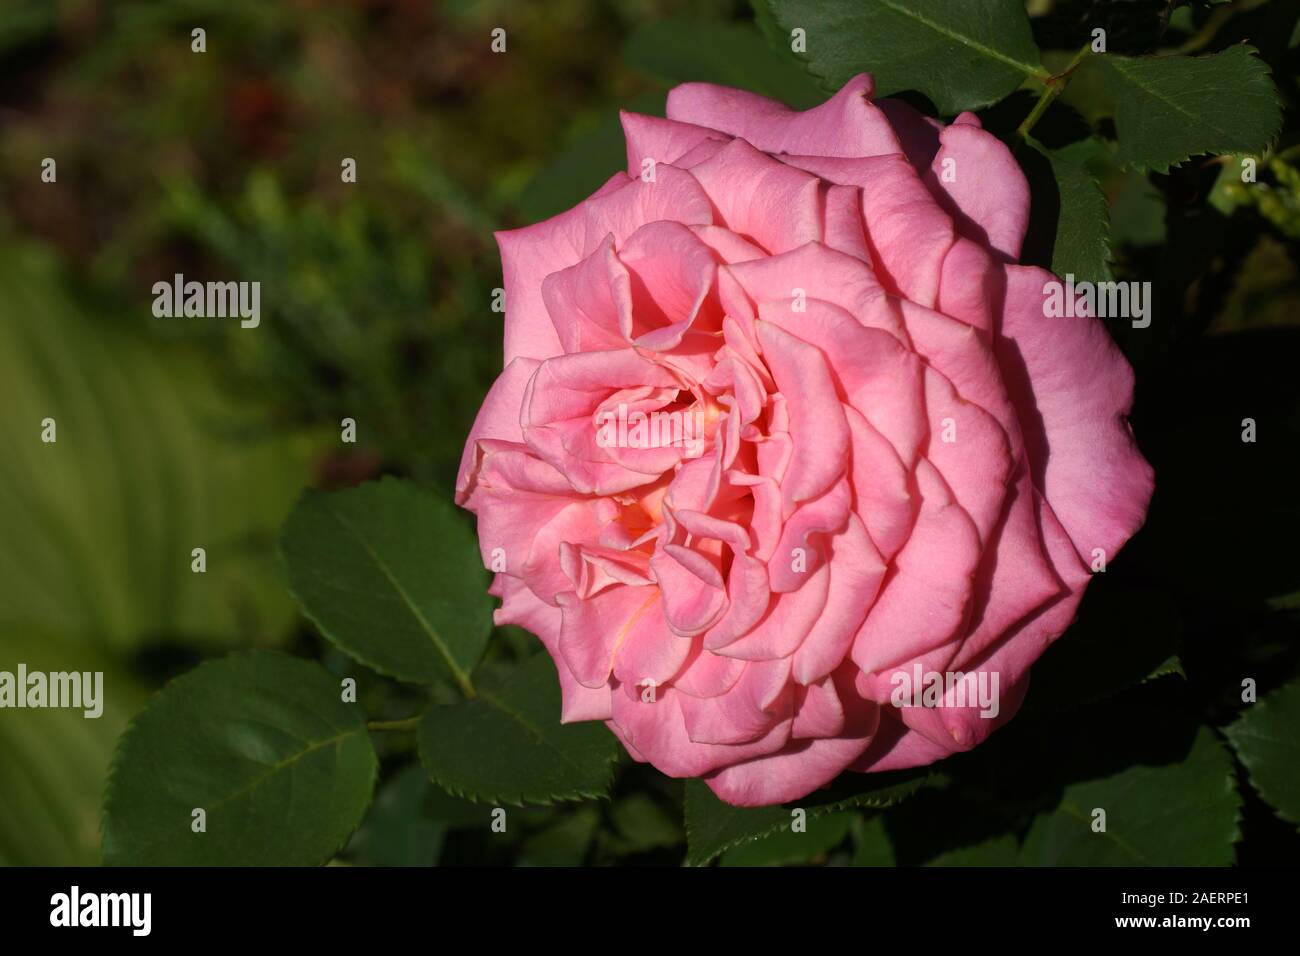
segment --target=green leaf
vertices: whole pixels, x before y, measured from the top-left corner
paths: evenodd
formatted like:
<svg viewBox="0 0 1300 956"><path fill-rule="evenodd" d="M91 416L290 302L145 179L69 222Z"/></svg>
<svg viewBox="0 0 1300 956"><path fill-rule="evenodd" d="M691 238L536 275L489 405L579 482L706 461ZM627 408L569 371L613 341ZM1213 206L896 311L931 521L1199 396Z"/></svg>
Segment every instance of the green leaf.
<svg viewBox="0 0 1300 956"><path fill-rule="evenodd" d="M0 845L0 866L89 866L99 864L99 828L100 804L114 743L146 695L119 665L78 643L53 636L0 634L0 670L15 675L20 662L31 672L102 672L101 716L88 718L84 708L0 710Z"/></svg>
<svg viewBox="0 0 1300 956"><path fill-rule="evenodd" d="M1131 58L1110 54L1101 57L1108 89L1115 104L1115 121L1119 144L1116 160L1121 166L1162 171L1204 153L1261 153L1276 136L1282 121L1280 100L1266 64L1254 54L1258 51L1247 45L1235 45L1220 53L1201 57L1169 56Z"/></svg>
<svg viewBox="0 0 1300 956"><path fill-rule="evenodd" d="M859 72L870 72L875 80L877 96L913 89L927 96L943 116L992 105L1017 88L1028 77L1046 78L1031 31L1023 0L777 0L768 0L777 23L787 34L798 27L806 31L806 58L809 70L829 89L837 89Z"/></svg>
<svg viewBox="0 0 1300 956"><path fill-rule="evenodd" d="M1056 103L1070 108L1091 126L1096 127L1100 122L1113 116L1114 107L1106 87L1104 71L1099 65L1103 57L1089 54L1083 60L1076 63L1067 82L1059 93ZM1044 67L1055 76L1069 69L1077 54L1077 50L1044 50L1042 56Z"/></svg>
<svg viewBox="0 0 1300 956"><path fill-rule="evenodd" d="M923 771L899 771L864 775L845 774L834 784L787 805L751 808L734 807L720 800L702 780L690 779L686 785L685 817L688 843L687 865L702 866L720 854L791 826L794 809L805 809L808 821L838 811L858 807L886 807L898 802L920 789L928 777Z"/></svg>
<svg viewBox="0 0 1300 956"><path fill-rule="evenodd" d="M1020 846L1015 836L1007 834L992 837L973 845L955 848L944 852L926 862L925 866L942 867L973 867L1014 866L1020 863L1019 856Z"/></svg>
<svg viewBox="0 0 1300 956"><path fill-rule="evenodd" d="M759 839L726 852L722 857L719 865L729 867L776 866L808 862L832 849L845 839L858 815L851 812L840 812L809 817L805 830L797 833L789 824Z"/></svg>
<svg viewBox="0 0 1300 956"><path fill-rule="evenodd" d="M561 698L556 671L548 655L537 654L500 682L485 681L474 698L454 705L432 707L419 726L419 754L431 778L450 793L480 802L521 804L542 803L605 796L619 751L615 738L603 725L591 722L560 724Z"/></svg>
<svg viewBox="0 0 1300 956"><path fill-rule="evenodd" d="M410 682L428 684L449 677L468 692L471 672L483 654L491 628L491 601L478 549L462 516L447 502L409 482L388 478L331 494L307 490L285 524L281 547L291 589L305 613L336 646L376 671Z"/></svg>
<svg viewBox="0 0 1300 956"><path fill-rule="evenodd" d="M1164 196L1151 182L1147 176L1131 170L1125 175L1111 208L1112 235L1116 242L1136 246L1158 245L1166 240L1166 205Z"/></svg>
<svg viewBox="0 0 1300 956"><path fill-rule="evenodd" d="M371 799L378 763L359 707L341 702L340 682L318 664L274 653L253 652L206 663L168 684L133 721L118 745L106 794L103 824L103 856L109 865L319 865L333 858L360 822ZM206 812L206 832L193 832L197 808Z"/></svg>
<svg viewBox="0 0 1300 956"><path fill-rule="evenodd" d="M348 846L348 857L359 864L372 866L425 867L436 865L448 826L428 815L428 798L436 789L418 764L410 764L380 787L364 822Z"/></svg>
<svg viewBox="0 0 1300 956"><path fill-rule="evenodd" d="M611 820L625 851L638 852L674 845L682 841L683 835L678 813L670 813L646 793L634 791L614 803L610 811Z"/></svg>
<svg viewBox="0 0 1300 956"><path fill-rule="evenodd" d="M578 806L555 823L532 835L523 843L516 864L522 866L571 867L581 866L585 859L599 822L599 813L594 805L587 804Z"/></svg>
<svg viewBox="0 0 1300 956"><path fill-rule="evenodd" d="M1251 784L1284 820L1300 826L1300 748L1296 736L1300 723L1300 681L1294 681L1268 694L1246 710L1224 731L1248 773Z"/></svg>
<svg viewBox="0 0 1300 956"><path fill-rule="evenodd" d="M1096 178L1081 162L1077 162L1068 154L1058 151L1046 153L1056 186L1059 205L1051 261L1051 271L1060 276L1073 275L1076 281L1102 282L1111 280L1110 217L1106 198Z"/></svg>
<svg viewBox="0 0 1300 956"><path fill-rule="evenodd" d="M485 827L491 822L493 806L477 803L449 794L442 787L430 785L422 803L425 814L450 830ZM428 780L428 775L422 765L417 765L418 772Z"/></svg>
<svg viewBox="0 0 1300 956"><path fill-rule="evenodd" d="M194 348L151 341L138 333L139 322L87 311L61 291L61 278L49 258L33 249L6 245L0 252L0 378L5 390L0 422L0 633L46 633L121 650L167 641L221 652L239 645L277 643L295 621L294 609L276 573L274 534L307 475L305 451L267 430L263 413L222 393ZM192 572L192 549L206 550L206 572ZM54 419L56 442L42 442L42 421ZM256 335L235 325L226 335Z"/></svg>
<svg viewBox="0 0 1300 956"><path fill-rule="evenodd" d="M786 62L799 68L807 77L807 82L814 82L804 69L804 61L793 52L790 34L784 31L774 17L771 4L766 0L749 0L749 6L754 18L754 24L772 52Z"/></svg>
<svg viewBox="0 0 1300 956"><path fill-rule="evenodd" d="M751 25L711 21L678 19L648 22L633 32L624 47L624 58L628 64L673 83L699 81L737 87L778 99L797 109L806 109L823 101L826 97L796 61L785 58L770 48L759 31Z"/></svg>
<svg viewBox="0 0 1300 956"><path fill-rule="evenodd" d="M897 865L896 856L885 823L884 814L876 813L865 819L859 818L853 826L854 852L849 865L856 867L893 867Z"/></svg>
<svg viewBox="0 0 1300 956"><path fill-rule="evenodd" d="M1173 654L1158 666L1145 678L1144 682L1155 680L1169 676L1177 676L1185 680L1187 676L1180 657L1176 654Z"/></svg>
<svg viewBox="0 0 1300 956"><path fill-rule="evenodd" d="M1201 727L1180 761L1155 765L1133 765L1107 777L1068 784L1057 807L1036 817L1022 846L1021 862L1026 865L1071 866L1207 866L1231 864L1234 856L1233 845L1239 836L1237 824L1240 800L1233 783L1232 762L1225 748L1209 728ZM1094 809L1105 810L1105 832L1093 832Z"/></svg>

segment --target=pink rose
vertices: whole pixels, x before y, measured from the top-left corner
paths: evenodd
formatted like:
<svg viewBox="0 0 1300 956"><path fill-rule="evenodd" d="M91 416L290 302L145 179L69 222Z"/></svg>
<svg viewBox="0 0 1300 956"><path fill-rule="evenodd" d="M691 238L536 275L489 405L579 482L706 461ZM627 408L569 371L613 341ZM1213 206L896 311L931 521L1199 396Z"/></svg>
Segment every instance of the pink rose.
<svg viewBox="0 0 1300 956"><path fill-rule="evenodd" d="M565 721L604 720L635 757L674 777L702 777L724 801L747 806L796 800L848 770L864 772L920 766L975 746L1016 711L1026 691L1030 665L1072 621L1096 553L1110 560L1143 521L1154 480L1127 427L1133 373L1098 319L1044 316L1046 271L1016 264L1028 218L1029 188L1010 151L967 112L946 127L893 100L872 101L872 79L859 75L822 106L800 113L747 91L687 83L670 93L666 119L624 114L629 165L579 206L537 225L498 234L506 287L505 366L476 419L462 460L457 500L476 514L484 561L496 574L497 622L519 624L540 636L559 670Z"/></svg>

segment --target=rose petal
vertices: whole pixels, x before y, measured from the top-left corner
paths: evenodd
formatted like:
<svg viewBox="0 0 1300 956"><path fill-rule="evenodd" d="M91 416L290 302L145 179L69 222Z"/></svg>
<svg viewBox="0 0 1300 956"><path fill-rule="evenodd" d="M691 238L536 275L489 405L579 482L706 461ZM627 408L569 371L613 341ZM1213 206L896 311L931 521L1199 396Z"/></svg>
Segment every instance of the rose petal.
<svg viewBox="0 0 1300 956"><path fill-rule="evenodd" d="M1051 318L1044 315L1045 286L1058 281L1043 269L1007 265L1006 305L997 352L1013 401L1019 411L1035 481L1080 552L1090 562L1095 548L1112 557L1142 524L1153 489L1153 470L1136 447L1126 417L1132 405L1133 373L1099 319L1084 316Z"/></svg>
<svg viewBox="0 0 1300 956"><path fill-rule="evenodd" d="M871 102L874 85L870 75L860 74L850 80L827 102L803 112L795 111L777 101L748 92L706 83L689 83L678 86L669 92L666 112L670 119L710 128L743 138L760 150L773 153L815 153L819 155L856 157L900 153L902 148L885 114Z"/></svg>
<svg viewBox="0 0 1300 956"><path fill-rule="evenodd" d="M952 639L965 624L972 590L972 582L981 555L978 534L968 515L957 505L931 465L923 459L917 473L922 503L911 537L895 559L894 566L855 640L852 652L853 661L867 674L881 673L884 688L889 686L885 669L905 662ZM887 699L886 693L876 699Z"/></svg>
<svg viewBox="0 0 1300 956"><path fill-rule="evenodd" d="M822 237L822 208L818 178L772 159L741 139L734 139L707 160L691 168L691 172L704 188L726 227L752 240L772 253L782 253Z"/></svg>
<svg viewBox="0 0 1300 956"><path fill-rule="evenodd" d="M494 614L494 623L498 626L512 624L523 628L538 636L557 665L558 677L562 694L561 723L591 720L608 720L612 715L611 693L608 685L590 688L579 683L564 664L558 648L562 614L558 608L541 602L523 583L504 575L498 575L496 579L502 583L503 604Z"/></svg>
<svg viewBox="0 0 1300 956"><path fill-rule="evenodd" d="M1023 172L1005 144L976 125L954 124L941 131L941 145L925 178L926 183L951 215L962 234L1010 260L1018 258L1029 219L1029 187Z"/></svg>
<svg viewBox="0 0 1300 956"><path fill-rule="evenodd" d="M688 173L667 165L657 169L655 181L647 183L618 173L597 194L572 209L537 224L495 234L502 258L506 306L505 364L520 356L542 360L563 351L541 295L544 277L569 267L591 254L608 235L613 234L617 245L648 221L670 219L687 224L709 224L713 222L710 201L696 180Z"/></svg>

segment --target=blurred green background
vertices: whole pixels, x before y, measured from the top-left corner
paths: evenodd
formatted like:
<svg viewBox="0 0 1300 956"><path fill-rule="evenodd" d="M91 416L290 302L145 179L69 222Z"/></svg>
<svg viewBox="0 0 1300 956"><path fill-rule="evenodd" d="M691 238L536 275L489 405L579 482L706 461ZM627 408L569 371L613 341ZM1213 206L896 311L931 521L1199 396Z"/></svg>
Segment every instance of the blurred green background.
<svg viewBox="0 0 1300 956"><path fill-rule="evenodd" d="M235 648L272 647L345 665L294 611L274 552L279 526L303 485L332 488L395 472L449 491L468 424L500 366L502 319L489 308L501 272L492 233L567 209L624 163L617 108L658 112L672 83L700 78L742 86L806 107L823 96L793 61L770 51L747 3L716 0L550 0L540 3L453 0L5 0L0 18L0 668L103 669L110 694L102 721L53 710L0 716L0 864L96 863L100 799L115 736L153 690L199 661ZM1159 630L1159 662L1178 651L1188 672L1179 702L1213 723L1228 719L1237 674L1259 672L1262 692L1295 672L1300 575L1285 542L1298 524L1295 464L1300 430L1294 381L1300 311L1300 173L1293 164L1297 115L1289 108L1282 143L1264 166L1262 191L1242 192L1210 157L1149 177L1090 160L1111 204L1116 275L1156 281L1159 312L1150 334L1115 330L1139 371L1138 439L1172 489L1159 494L1150 525L1088 603L1082 624L1114 637L1128 626ZM468 809L433 792L402 739L382 742L387 775L368 820L339 862L677 863L682 859L681 784L628 764L610 802L528 810L508 840L463 827ZM1035 35L1046 50L1074 50L1082 24L1111 15L1123 50L1216 50L1247 36L1263 49L1290 108L1295 102L1294 16L1262 4L1081 3L1034 0ZM927 862L981 845L995 863L1006 816L1042 808L1034 794L1009 810L998 791L995 753L960 797L969 819L996 820L972 831L941 804L924 823L925 796L892 816L831 815L814 842L728 862ZM151 286L179 272L189 278L261 281L262 325L153 318ZM1203 423L1278 408L1280 423L1247 475L1204 461ZM1257 800L1246 804L1235 857L1240 863L1293 856L1297 834ZM1044 117L1039 134L1066 142L1076 128L1106 130L1105 97L1081 81ZM373 675L361 687L369 712L401 716L409 690ZM1033 101L1017 94L988 112L986 125L1013 129ZM1022 767L1034 743L1011 740L1000 757ZM191 548L207 549L208 574L190 573ZM41 420L56 419L59 442L38 442ZM339 443L339 421L357 421L357 444ZM489 32L507 28L507 54L492 53ZM339 181L343 158L356 159L357 183ZM510 631L496 643L522 649L532 638ZM193 27L206 29L206 53L191 52ZM57 160L57 182L39 177L46 156Z"/></svg>

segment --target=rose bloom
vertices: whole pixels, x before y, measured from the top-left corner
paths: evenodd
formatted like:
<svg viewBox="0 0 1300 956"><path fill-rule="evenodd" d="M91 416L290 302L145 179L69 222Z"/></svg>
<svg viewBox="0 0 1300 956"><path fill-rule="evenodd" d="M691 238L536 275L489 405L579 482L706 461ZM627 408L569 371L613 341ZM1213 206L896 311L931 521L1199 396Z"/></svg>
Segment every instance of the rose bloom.
<svg viewBox="0 0 1300 956"><path fill-rule="evenodd" d="M976 746L1020 707L1033 663L1073 619L1095 559L1110 560L1143 521L1154 480L1126 422L1133 391L1132 371L1097 318L1044 316L1046 270L1016 264L1028 220L1030 189L1009 150L966 112L947 127L894 100L873 101L871 77L861 75L821 106L801 113L749 92L692 82L670 92L666 119L624 113L628 166L577 207L533 226L499 233L506 301L503 368L472 427L457 483L457 501L476 514L482 551L502 603L495 620L522 626L541 638L559 670L563 721L604 720L633 756L674 777L701 777L723 801L749 807L799 799L847 770L867 772L916 767ZM920 707L916 676L967 674ZM993 708L977 699L975 680L999 695Z"/></svg>

